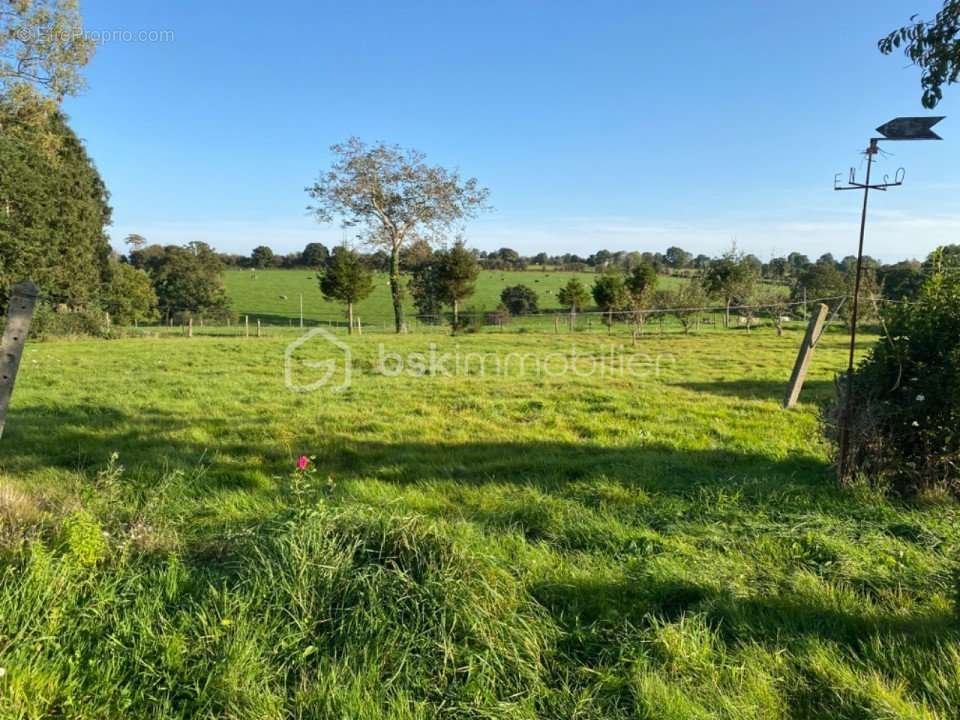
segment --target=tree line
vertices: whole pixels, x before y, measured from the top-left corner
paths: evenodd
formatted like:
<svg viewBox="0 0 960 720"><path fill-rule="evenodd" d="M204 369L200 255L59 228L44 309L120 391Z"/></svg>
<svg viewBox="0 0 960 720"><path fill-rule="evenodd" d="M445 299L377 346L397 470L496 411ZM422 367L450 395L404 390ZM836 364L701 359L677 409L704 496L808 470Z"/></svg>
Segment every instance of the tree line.
<svg viewBox="0 0 960 720"><path fill-rule="evenodd" d="M319 243L310 243L301 252L281 255L262 244L247 257L219 254L201 241L161 247L131 235L126 258L112 250L105 229L111 222L110 195L95 165L59 108L61 99L83 88L82 70L95 49L85 37L76 3L10 3L0 19L0 301L4 306L9 288L21 279L33 279L62 312L111 313L120 323L188 315L229 316L222 278L223 267L326 267L335 254ZM811 296L849 295L853 256L837 260L828 254L813 261L798 252L764 261L753 255L732 252L715 259L674 246L660 252L599 250L587 256L541 252L527 257L507 246L494 251L470 251L456 243L446 256L433 249L488 207L489 192L474 178L463 178L458 171L430 164L422 152L353 138L332 147L333 163L305 188L311 202L308 208L321 223L338 222L372 250L358 257L363 268L388 273L397 332L404 327L404 295L409 289L419 310L449 304L457 316L469 281L452 291L435 276L444 263L456 261L463 272L468 254L479 269L514 270L530 268L595 271L606 294L593 297L598 307L612 310L633 305L615 287L637 273L688 275L685 302L692 303L696 293L719 300L729 309L755 298L761 283L787 284L795 301ZM930 73L924 79L938 100L939 83L954 81L954 66L942 41L956 36L956 3L951 0L933 22L911 25L892 34L880 44L884 53L901 46ZM923 282L925 264L912 260L884 266L868 258L864 291L899 300L915 296ZM512 292L503 307L533 306L529 288Z"/></svg>

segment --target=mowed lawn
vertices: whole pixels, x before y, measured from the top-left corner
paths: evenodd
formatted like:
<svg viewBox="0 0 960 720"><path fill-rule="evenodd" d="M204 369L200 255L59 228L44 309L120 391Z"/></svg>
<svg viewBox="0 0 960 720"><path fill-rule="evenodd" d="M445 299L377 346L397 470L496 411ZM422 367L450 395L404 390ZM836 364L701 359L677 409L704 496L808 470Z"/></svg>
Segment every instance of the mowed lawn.
<svg viewBox="0 0 960 720"><path fill-rule="evenodd" d="M635 347L599 335L505 334L372 336L350 339L350 387L293 393L284 384L284 349L295 333L258 338L172 337L34 343L27 348L0 455L0 717L97 718L955 718L960 704L960 646L953 575L960 536L956 504L939 497L905 505L863 489L837 491L818 428L817 403L831 396L833 373L845 364L844 336L830 332L821 342L801 405L791 412L778 407L802 330L647 336ZM305 386L327 372L314 361L337 360L330 383L344 382L343 350L316 336L292 354L290 381ZM295 460L309 454L315 472L294 476Z"/></svg>
<svg viewBox="0 0 960 720"><path fill-rule="evenodd" d="M230 270L225 273L225 284L234 312L269 323L286 325L291 321L298 322L302 293L305 320L342 320L345 312L343 305L325 300L320 292L315 271L269 269L264 270ZM596 277L595 273L529 270L525 271L481 271L474 294L463 303L466 308L491 311L499 305L501 291L508 286L523 284L535 290L539 297L539 304L542 309L556 309L560 307L556 294L571 278L577 277L589 291ZM375 288L369 298L357 304L356 310L361 319L371 323L381 324L392 320L393 313L388 276L378 272L375 276ZM681 278L660 276L658 287L668 288L684 282ZM409 313L416 312L407 292L406 306Z"/></svg>

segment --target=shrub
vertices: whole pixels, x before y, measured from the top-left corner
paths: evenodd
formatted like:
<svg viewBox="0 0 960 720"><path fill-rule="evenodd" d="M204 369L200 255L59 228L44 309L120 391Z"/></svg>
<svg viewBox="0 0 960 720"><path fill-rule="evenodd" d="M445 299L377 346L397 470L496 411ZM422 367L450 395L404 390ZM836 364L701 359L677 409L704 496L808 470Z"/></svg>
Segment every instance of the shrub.
<svg viewBox="0 0 960 720"><path fill-rule="evenodd" d="M915 303L891 306L884 314L888 338L878 343L854 373L852 410L850 426L850 469L876 483L889 484L897 493L910 494L922 489L948 485L955 491L959 490L958 462L960 458L960 273L939 271L932 274L923 287ZM837 399L826 411L827 434L834 440L845 403L846 379L838 384Z"/></svg>
<svg viewBox="0 0 960 720"><path fill-rule="evenodd" d="M511 315L520 315L533 314L538 311L538 296L536 292L527 286L521 284L505 288L501 294L501 302L507 309Z"/></svg>
<svg viewBox="0 0 960 720"><path fill-rule="evenodd" d="M116 336L116 332L106 313L98 309L68 310L58 310L51 308L48 304L40 302L36 307L30 330L30 338L34 340L41 340L49 337L66 336L87 336L101 338L110 338Z"/></svg>

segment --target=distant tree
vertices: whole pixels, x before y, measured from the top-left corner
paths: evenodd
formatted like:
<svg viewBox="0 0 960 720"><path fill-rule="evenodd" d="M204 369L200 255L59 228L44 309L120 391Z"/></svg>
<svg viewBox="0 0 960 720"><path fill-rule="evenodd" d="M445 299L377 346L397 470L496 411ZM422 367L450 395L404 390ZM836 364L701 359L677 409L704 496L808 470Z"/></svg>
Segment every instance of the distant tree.
<svg viewBox="0 0 960 720"><path fill-rule="evenodd" d="M885 298L893 300L911 300L917 297L926 277L920 263L916 261L903 261L895 264L883 266L877 270L877 278L882 288L882 293Z"/></svg>
<svg viewBox="0 0 960 720"><path fill-rule="evenodd" d="M390 264L390 255L382 249L380 249L368 254L361 254L361 259L366 267L373 272L389 272Z"/></svg>
<svg viewBox="0 0 960 720"><path fill-rule="evenodd" d="M938 248L928 256L923 265L924 272L928 274L933 274L950 270L960 270L960 244L950 244Z"/></svg>
<svg viewBox="0 0 960 720"><path fill-rule="evenodd" d="M688 334L701 315L708 301L708 294L699 280L691 280L678 287L672 294L670 299L673 304L672 313L680 322L684 329L684 333Z"/></svg>
<svg viewBox="0 0 960 720"><path fill-rule="evenodd" d="M128 325L135 322L147 322L155 320L158 316L158 298L149 277L145 272L125 262L113 261L109 263L106 283L103 292L103 305L110 314L114 322L123 325Z"/></svg>
<svg viewBox="0 0 960 720"><path fill-rule="evenodd" d="M517 251L510 248L500 248L496 253L498 258L503 261L510 264L516 264L520 262L521 256Z"/></svg>
<svg viewBox="0 0 960 720"><path fill-rule="evenodd" d="M631 271L643 261L641 253L637 251L632 251L628 252L622 253L618 259L618 263L623 270L627 272Z"/></svg>
<svg viewBox="0 0 960 720"><path fill-rule="evenodd" d="M857 257L853 255L847 255L838 264L838 268L844 272L854 272L856 268ZM869 255L864 255L862 259L862 268L875 269L879 268L880 263Z"/></svg>
<svg viewBox="0 0 960 720"><path fill-rule="evenodd" d="M266 268L272 265L274 258L274 254L271 248L262 245L255 248L254 249L251 254L251 263L253 267L260 269Z"/></svg>
<svg viewBox="0 0 960 720"><path fill-rule="evenodd" d="M390 252L390 281L396 332L403 332L403 285L401 280L400 251L413 237L439 236L456 223L473 216L485 207L489 193L473 179L462 180L458 172L426 164L424 155L418 151L380 144L369 146L356 137L332 147L336 160L331 169L322 175L307 191L316 204L310 208L320 222L328 222L339 216L347 226L362 226L366 240Z"/></svg>
<svg viewBox="0 0 960 720"><path fill-rule="evenodd" d="M459 328L459 307L461 302L474 293L479 272L479 266L475 257L465 246L462 241L457 241L450 250L437 252L436 263L441 300L451 305L453 312L453 329Z"/></svg>
<svg viewBox="0 0 960 720"><path fill-rule="evenodd" d="M625 282L625 287L638 332L642 334L648 311L652 306L658 277L652 265L641 261L627 276Z"/></svg>
<svg viewBox="0 0 960 720"><path fill-rule="evenodd" d="M334 248L318 275L320 291L326 299L343 303L347 306L348 318L348 332L352 334L354 327L354 304L368 298L374 287L373 276L365 266L356 252L344 246Z"/></svg>
<svg viewBox="0 0 960 720"><path fill-rule="evenodd" d="M756 255L748 254L743 257L743 261L748 267L752 275L756 278L762 277L763 263Z"/></svg>
<svg viewBox="0 0 960 720"><path fill-rule="evenodd" d="M791 292L791 300L796 303L803 303L817 301L827 304L832 311L845 304L845 299L848 293L846 275L837 268L835 264L826 262L817 262L809 266L798 276Z"/></svg>
<svg viewBox="0 0 960 720"><path fill-rule="evenodd" d="M823 254L817 259L816 264L829 265L834 267L840 270L840 265L832 254L828 252Z"/></svg>
<svg viewBox="0 0 960 720"><path fill-rule="evenodd" d="M782 335L785 318L789 318L791 308L789 296L783 293L781 288L768 288L757 291L752 301L758 308L759 312L768 316L773 324L778 336ZM751 320L748 316L748 327Z"/></svg>
<svg viewBox="0 0 960 720"><path fill-rule="evenodd" d="M942 98L942 86L956 83L960 77L960 0L945 0L942 10L930 21L917 21L915 15L910 18L911 23L892 32L878 42L879 50L887 56L902 47L905 56L914 64L921 68L922 104L929 109L935 108Z"/></svg>
<svg viewBox="0 0 960 720"><path fill-rule="evenodd" d="M185 313L207 315L220 315L228 312L228 303L222 277L223 265L217 254L205 243L195 242L184 246L149 246L143 250L144 269L150 278L157 296L159 308L164 317L169 318L176 314Z"/></svg>
<svg viewBox="0 0 960 720"><path fill-rule="evenodd" d="M710 257L704 254L698 254L692 262L693 268L700 270L705 270L709 265L711 261Z"/></svg>
<svg viewBox="0 0 960 720"><path fill-rule="evenodd" d="M288 269L300 268L305 266L303 259L303 252L296 252L274 255L272 266L277 267Z"/></svg>
<svg viewBox="0 0 960 720"><path fill-rule="evenodd" d="M130 251L128 255L128 261L133 266L142 269L146 269L149 264L164 255L164 247L157 244L151 244L142 248ZM222 256L218 255L221 260L222 265L223 263ZM239 258L241 256L232 256Z"/></svg>
<svg viewBox="0 0 960 720"><path fill-rule="evenodd" d="M599 268L605 268L611 261L613 256L609 250L601 249L596 252L587 258L587 263L592 266Z"/></svg>
<svg viewBox="0 0 960 720"><path fill-rule="evenodd" d="M733 247L722 256L712 262L705 272L703 280L704 289L711 295L721 298L725 307L724 326L729 328L730 310L734 304L743 304L750 297L758 276L757 268Z"/></svg>
<svg viewBox="0 0 960 720"><path fill-rule="evenodd" d="M844 275L833 262L818 262L809 266L798 278L794 291L795 300L800 301L801 290L806 290L807 298L811 300L830 297L845 294L845 284Z"/></svg>
<svg viewBox="0 0 960 720"><path fill-rule="evenodd" d="M558 302L564 307L569 309L570 315L571 329L575 324L575 319L577 312L583 309L589 301L590 296L585 286L576 278L570 278L566 284L558 290Z"/></svg>
<svg viewBox="0 0 960 720"><path fill-rule="evenodd" d="M419 267L425 264L433 262L434 258L434 252L429 243L424 240L419 238L415 238L407 245L401 249L400 258L400 266L402 271L407 272L413 272Z"/></svg>
<svg viewBox="0 0 960 720"><path fill-rule="evenodd" d="M527 286L520 284L521 285L512 286L505 288L501 293L501 302L513 316L532 314L538 312L538 296L536 292Z"/></svg>
<svg viewBox="0 0 960 720"><path fill-rule="evenodd" d="M539 252L533 259L533 263L542 267L549 264L549 258L546 252Z"/></svg>
<svg viewBox="0 0 960 720"><path fill-rule="evenodd" d="M328 248L320 242L311 242L306 245L300 257L301 264L309 268L319 268L325 263L330 254Z"/></svg>
<svg viewBox="0 0 960 720"><path fill-rule="evenodd" d="M628 301L628 296L623 276L619 271L607 271L597 276L591 290L593 298L597 306L608 315L607 320L608 324L612 324L614 311L625 307Z"/></svg>
<svg viewBox="0 0 960 720"><path fill-rule="evenodd" d="M782 257L776 257L771 259L767 266L767 276L773 280L782 281L785 279L788 273L789 265L787 259Z"/></svg>
<svg viewBox="0 0 960 720"><path fill-rule="evenodd" d="M133 233L127 235L124 241L130 249L130 252L141 250L148 245L147 240L141 235Z"/></svg>
<svg viewBox="0 0 960 720"><path fill-rule="evenodd" d="M684 268L690 265L693 257L690 253L676 246L672 246L667 249L664 256L666 262L671 268L678 269Z"/></svg>
<svg viewBox="0 0 960 720"><path fill-rule="evenodd" d="M811 264L809 258L803 254L795 252L791 252L787 257L787 262L791 273L795 278L806 269Z"/></svg>

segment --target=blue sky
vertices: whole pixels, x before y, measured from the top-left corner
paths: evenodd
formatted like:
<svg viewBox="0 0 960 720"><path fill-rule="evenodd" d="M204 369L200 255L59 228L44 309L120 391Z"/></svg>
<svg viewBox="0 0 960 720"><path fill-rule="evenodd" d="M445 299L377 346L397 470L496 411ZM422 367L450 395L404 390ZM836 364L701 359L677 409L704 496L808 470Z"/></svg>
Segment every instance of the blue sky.
<svg viewBox="0 0 960 720"><path fill-rule="evenodd" d="M329 146L352 135L419 148L437 163L458 167L490 188L495 211L467 225L468 243L483 249L589 253L599 248L659 251L674 243L696 253L718 254L733 242L764 259L788 252L849 254L855 251L859 197L832 191L833 175L863 161L859 154L876 126L897 115L931 114L920 106L919 73L901 56L885 57L876 52L876 39L917 13L931 17L942 3L929 0L698 2L283 2L279 3L81 0L85 24L89 31L164 31L162 42L105 41L87 71L88 91L64 105L113 193L115 245L133 231L159 243L209 242L222 251L245 253L260 243L288 253L311 241L340 243L343 232L307 217L305 188L329 162ZM889 144L879 173L906 166L906 185L873 198L866 250L883 260L923 255L939 243L960 241L960 122L960 86L952 87L935 113L948 116L937 128L946 141Z"/></svg>

